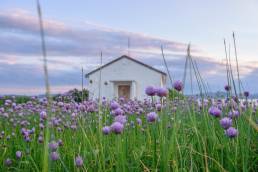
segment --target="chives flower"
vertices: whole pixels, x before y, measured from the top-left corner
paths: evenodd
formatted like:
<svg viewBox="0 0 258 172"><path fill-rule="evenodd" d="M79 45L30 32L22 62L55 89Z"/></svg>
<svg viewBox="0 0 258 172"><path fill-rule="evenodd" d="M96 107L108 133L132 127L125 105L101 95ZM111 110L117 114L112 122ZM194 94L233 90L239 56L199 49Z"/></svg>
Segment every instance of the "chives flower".
<svg viewBox="0 0 258 172"><path fill-rule="evenodd" d="M239 111L230 111L228 114L229 117L231 118L235 118L239 117L240 114Z"/></svg>
<svg viewBox="0 0 258 172"><path fill-rule="evenodd" d="M245 97L249 97L249 95L250 95L248 91L244 91L244 95Z"/></svg>
<svg viewBox="0 0 258 172"><path fill-rule="evenodd" d="M51 156L50 154L51 160L55 161L59 159L59 154L56 152L51 152Z"/></svg>
<svg viewBox="0 0 258 172"><path fill-rule="evenodd" d="M124 113L124 111L120 108L118 108L114 110L114 115L117 116L125 114Z"/></svg>
<svg viewBox="0 0 258 172"><path fill-rule="evenodd" d="M232 127L229 127L226 131L225 129L225 133L229 138L233 138L237 136L238 134L238 130Z"/></svg>
<svg viewBox="0 0 258 172"><path fill-rule="evenodd" d="M147 121L150 122L155 122L157 120L158 116L155 112L151 112L147 114Z"/></svg>
<svg viewBox="0 0 258 172"><path fill-rule="evenodd" d="M38 137L38 142L41 143L45 142L44 141L43 137L41 136Z"/></svg>
<svg viewBox="0 0 258 172"><path fill-rule="evenodd" d="M180 81L178 80L174 82L173 87L174 89L180 92L183 88L183 83Z"/></svg>
<svg viewBox="0 0 258 172"><path fill-rule="evenodd" d="M75 159L75 165L78 167L82 167L83 165L83 160L81 156L77 156Z"/></svg>
<svg viewBox="0 0 258 172"><path fill-rule="evenodd" d="M155 96L156 92L156 91L155 87L151 86L149 86L145 89L145 93L149 96Z"/></svg>
<svg viewBox="0 0 258 172"><path fill-rule="evenodd" d="M162 107L163 106L159 103L155 105L155 106L157 110L157 111L161 111Z"/></svg>
<svg viewBox="0 0 258 172"><path fill-rule="evenodd" d="M166 90L168 89L162 88L158 88L157 90L157 94L159 97L163 97L167 96L168 91Z"/></svg>
<svg viewBox="0 0 258 172"><path fill-rule="evenodd" d="M41 111L40 114L40 118L44 120L48 119L47 118L47 113L45 111Z"/></svg>
<svg viewBox="0 0 258 172"><path fill-rule="evenodd" d="M49 148L50 148L52 152L56 151L58 147L58 143L54 141L53 140L50 144L49 142Z"/></svg>
<svg viewBox="0 0 258 172"><path fill-rule="evenodd" d="M142 124L142 120L140 118L136 118L136 121L138 125L141 125Z"/></svg>
<svg viewBox="0 0 258 172"><path fill-rule="evenodd" d="M111 128L108 126L104 126L102 129L103 134L107 135L111 132Z"/></svg>
<svg viewBox="0 0 258 172"><path fill-rule="evenodd" d="M22 152L21 151L17 151L16 154L16 158L19 159L22 157Z"/></svg>
<svg viewBox="0 0 258 172"><path fill-rule="evenodd" d="M115 109L119 108L120 105L116 102L114 101L112 102L111 102L110 106L111 110L115 110Z"/></svg>
<svg viewBox="0 0 258 172"><path fill-rule="evenodd" d="M77 128L78 127L74 124L69 127L73 130L76 130Z"/></svg>
<svg viewBox="0 0 258 172"><path fill-rule="evenodd" d="M227 117L225 117L220 120L220 125L225 129L227 129L232 126L232 119Z"/></svg>
<svg viewBox="0 0 258 172"><path fill-rule="evenodd" d="M58 146L63 146L63 142L60 138L57 143L58 143Z"/></svg>
<svg viewBox="0 0 258 172"><path fill-rule="evenodd" d="M112 131L116 134L121 134L123 130L124 126L124 125L119 122L114 122L111 126Z"/></svg>
<svg viewBox="0 0 258 172"><path fill-rule="evenodd" d="M231 90L231 86L229 85L225 85L224 88L226 91L230 91Z"/></svg>
<svg viewBox="0 0 258 172"><path fill-rule="evenodd" d="M12 160L9 158L7 158L4 163L5 163L6 166L10 166L12 164Z"/></svg>
<svg viewBox="0 0 258 172"><path fill-rule="evenodd" d="M125 124L127 121L127 116L123 115L119 115L115 117L115 122L120 122L121 124Z"/></svg>
<svg viewBox="0 0 258 172"><path fill-rule="evenodd" d="M218 108L214 106L213 106L211 107L210 107L208 111L210 115L214 116L215 117L220 117L222 113L222 111Z"/></svg>

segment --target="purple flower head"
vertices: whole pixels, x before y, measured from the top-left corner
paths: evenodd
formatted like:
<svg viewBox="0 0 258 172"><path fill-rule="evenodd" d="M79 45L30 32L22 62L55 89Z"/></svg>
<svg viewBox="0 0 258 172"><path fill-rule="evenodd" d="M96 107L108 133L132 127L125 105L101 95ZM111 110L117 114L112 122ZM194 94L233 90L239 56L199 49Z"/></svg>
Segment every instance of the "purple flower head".
<svg viewBox="0 0 258 172"><path fill-rule="evenodd" d="M56 152L51 152L51 156L50 154L51 160L55 161L59 159L59 154Z"/></svg>
<svg viewBox="0 0 258 172"><path fill-rule="evenodd" d="M145 89L145 93L149 96L155 96L156 92L156 91L155 87L151 86L149 86Z"/></svg>
<svg viewBox="0 0 258 172"><path fill-rule="evenodd" d="M174 82L173 87L175 90L180 91L183 89L183 83L180 81L178 80Z"/></svg>
<svg viewBox="0 0 258 172"><path fill-rule="evenodd" d="M44 129L44 124L40 123L39 125L40 129Z"/></svg>
<svg viewBox="0 0 258 172"><path fill-rule="evenodd" d="M220 117L222 113L222 111L218 108L214 106L212 106L211 108L210 106L208 113L209 111L209 114L215 117Z"/></svg>
<svg viewBox="0 0 258 172"><path fill-rule="evenodd" d="M38 142L41 143L45 142L44 141L43 137L41 136L38 137Z"/></svg>
<svg viewBox="0 0 258 172"><path fill-rule="evenodd" d="M74 118L78 115L76 113L72 113L71 116L73 118Z"/></svg>
<svg viewBox="0 0 258 172"><path fill-rule="evenodd" d="M114 110L120 107L120 106L116 101L112 101L114 102L111 102L110 106L111 110Z"/></svg>
<svg viewBox="0 0 258 172"><path fill-rule="evenodd" d="M56 151L58 147L58 143L54 141L53 140L50 144L49 142L49 147L52 152Z"/></svg>
<svg viewBox="0 0 258 172"><path fill-rule="evenodd" d="M76 130L77 128L78 127L74 124L69 127L73 130Z"/></svg>
<svg viewBox="0 0 258 172"><path fill-rule="evenodd" d="M17 151L16 154L16 158L19 159L22 157L22 152L21 151Z"/></svg>
<svg viewBox="0 0 258 172"><path fill-rule="evenodd" d="M12 160L8 158L7 158L4 163L5 163L6 166L10 166L12 164Z"/></svg>
<svg viewBox="0 0 258 172"><path fill-rule="evenodd" d="M225 85L224 88L226 91L230 91L231 90L231 86L229 85Z"/></svg>
<svg viewBox="0 0 258 172"><path fill-rule="evenodd" d="M40 114L40 118L44 120L48 119L47 118L47 113L45 111L41 111Z"/></svg>
<svg viewBox="0 0 258 172"><path fill-rule="evenodd" d="M114 115L117 116L125 114L124 113L124 111L120 108L118 108L114 110Z"/></svg>
<svg viewBox="0 0 258 172"><path fill-rule="evenodd" d="M147 121L150 122L155 122L157 120L158 116L155 112L151 112L147 114Z"/></svg>
<svg viewBox="0 0 258 172"><path fill-rule="evenodd" d="M136 118L136 121L138 125L142 125L142 120L140 118Z"/></svg>
<svg viewBox="0 0 258 172"><path fill-rule="evenodd" d="M232 127L229 127L226 131L225 129L225 133L229 138L233 138L237 136L238 134L238 130Z"/></svg>
<svg viewBox="0 0 258 172"><path fill-rule="evenodd" d="M235 118L239 117L240 114L239 111L230 111L228 114L229 117L231 118Z"/></svg>
<svg viewBox="0 0 258 172"><path fill-rule="evenodd" d="M119 122L114 122L111 126L112 131L116 134L121 134L124 128L124 125Z"/></svg>
<svg viewBox="0 0 258 172"><path fill-rule="evenodd" d="M239 103L239 100L237 96L234 96L232 97L235 102L238 103Z"/></svg>
<svg viewBox="0 0 258 172"><path fill-rule="evenodd" d="M127 121L127 116L123 115L119 115L115 117L115 122L120 122L121 124L125 124Z"/></svg>
<svg viewBox="0 0 258 172"><path fill-rule="evenodd" d="M249 97L249 95L250 95L248 91L244 91L244 95L245 97Z"/></svg>
<svg viewBox="0 0 258 172"><path fill-rule="evenodd" d="M108 126L104 126L102 129L103 134L107 135L111 132L111 128Z"/></svg>
<svg viewBox="0 0 258 172"><path fill-rule="evenodd" d="M58 146L63 146L63 142L60 138L57 143L58 143Z"/></svg>
<svg viewBox="0 0 258 172"><path fill-rule="evenodd" d="M155 105L155 106L157 110L157 111L161 111L162 107L163 106L159 103Z"/></svg>
<svg viewBox="0 0 258 172"><path fill-rule="evenodd" d="M81 156L77 156L75 159L75 165L78 167L82 167L83 165L83 160Z"/></svg>
<svg viewBox="0 0 258 172"><path fill-rule="evenodd" d="M63 102L58 102L58 104L57 105L61 107L65 105L64 104Z"/></svg>
<svg viewBox="0 0 258 172"><path fill-rule="evenodd" d="M225 129L227 129L232 126L232 119L227 117L225 117L220 120L220 125Z"/></svg>
<svg viewBox="0 0 258 172"><path fill-rule="evenodd" d="M159 97L163 97L167 96L168 91L167 90L166 88L158 88L157 90L157 94Z"/></svg>

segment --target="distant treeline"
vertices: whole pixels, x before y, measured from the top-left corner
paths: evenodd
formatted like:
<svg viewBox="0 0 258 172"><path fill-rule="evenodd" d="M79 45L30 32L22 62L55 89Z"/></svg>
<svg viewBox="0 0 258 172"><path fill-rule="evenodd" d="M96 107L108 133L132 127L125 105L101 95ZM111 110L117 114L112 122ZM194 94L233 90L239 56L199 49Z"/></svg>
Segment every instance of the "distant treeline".
<svg viewBox="0 0 258 172"><path fill-rule="evenodd" d="M70 102L71 101L80 102L83 100L88 100L88 90L84 89L83 90L83 91L76 89L72 89L74 90L70 90L67 92L62 94L58 94L52 95L52 99L56 101ZM0 106L3 106L6 100L13 100L11 101L17 104L25 103L31 100L33 96L27 96L23 95L8 95L4 96L0 96ZM45 96L35 96L33 97L42 98Z"/></svg>

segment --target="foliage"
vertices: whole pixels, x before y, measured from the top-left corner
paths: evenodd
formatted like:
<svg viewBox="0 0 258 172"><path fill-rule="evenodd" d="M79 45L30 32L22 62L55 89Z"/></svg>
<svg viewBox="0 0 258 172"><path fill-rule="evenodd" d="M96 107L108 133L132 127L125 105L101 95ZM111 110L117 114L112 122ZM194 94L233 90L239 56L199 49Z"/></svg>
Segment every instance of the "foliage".
<svg viewBox="0 0 258 172"><path fill-rule="evenodd" d="M176 98L181 100L185 98L183 94L182 93L177 91L174 89L169 89L169 95L168 96L170 100L174 100Z"/></svg>
<svg viewBox="0 0 258 172"><path fill-rule="evenodd" d="M84 89L82 90L84 91L79 90L75 88L75 89L69 91L63 94L60 94L53 96L53 98L55 101L59 101L68 102L73 101L78 102L82 102L82 97L84 101L85 100L88 100L89 93L88 90Z"/></svg>
<svg viewBox="0 0 258 172"><path fill-rule="evenodd" d="M121 134L111 133L105 136L102 132L103 126L110 126L114 120L114 116L110 115L111 111L109 106L110 102L103 102L100 110L96 101L87 101L82 104L80 103L70 102L65 106L60 102L51 104L52 111L47 114L52 116L48 120L51 125L49 125L51 141L63 141L56 150L61 158L55 161L49 160L49 171L166 171L258 171L257 162L257 131L250 125L249 120L253 121L258 118L252 113L254 109L250 106L245 109L239 117L234 119L234 126L239 130L239 135L235 138L229 138L225 136L224 129L220 126L219 119L208 114L208 107L188 106L186 101L167 102L159 112L155 110L159 117L159 120L149 123L145 115L154 110L151 101L141 102L120 102L119 106L126 112L127 121ZM46 110L46 105L38 100L34 100L25 107L28 107L16 112L12 112L12 106L6 106L4 111L8 113L8 116L0 114L0 132L1 130L0 149L1 154L0 161L0 171L41 171L44 165L42 162L42 155L44 148L43 144L38 139L41 135L44 139L44 133L47 126L47 120L40 112ZM75 158L79 155L83 160L83 164L80 168L75 166ZM17 150L22 151L23 157L19 159L14 155ZM224 117L227 113L230 106L224 105L222 110ZM24 130L29 132L29 141L26 140L27 135L20 134ZM12 160L12 164L8 166L4 163L8 158ZM125 110L129 106L134 110L131 112ZM42 129L39 124L46 126ZM38 111L32 111L35 107ZM136 123L141 119L142 123ZM25 115L20 115L21 111Z"/></svg>
<svg viewBox="0 0 258 172"><path fill-rule="evenodd" d="M14 100L14 102L18 104L25 103L31 100L31 97L27 96L2 96L0 99L0 106L3 106L5 102L5 100Z"/></svg>

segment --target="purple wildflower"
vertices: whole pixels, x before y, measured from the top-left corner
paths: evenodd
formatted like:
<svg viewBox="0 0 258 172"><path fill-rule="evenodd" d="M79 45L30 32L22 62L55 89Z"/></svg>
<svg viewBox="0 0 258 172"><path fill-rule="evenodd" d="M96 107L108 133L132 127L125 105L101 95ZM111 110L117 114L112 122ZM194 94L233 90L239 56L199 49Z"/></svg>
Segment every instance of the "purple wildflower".
<svg viewBox="0 0 258 172"><path fill-rule="evenodd" d="M220 120L220 125L225 129L227 129L232 126L232 119L227 117L225 117Z"/></svg>
<svg viewBox="0 0 258 172"><path fill-rule="evenodd" d="M155 112L151 112L147 114L147 121L150 122L155 122L157 120L158 116Z"/></svg>
<svg viewBox="0 0 258 172"><path fill-rule="evenodd" d="M119 122L114 122L111 126L112 131L116 134L121 134L123 130L124 126L124 125Z"/></svg>
<svg viewBox="0 0 258 172"><path fill-rule="evenodd" d="M159 103L155 105L155 106L157 110L157 111L161 111L162 107L163 106Z"/></svg>
<svg viewBox="0 0 258 172"><path fill-rule="evenodd" d="M58 146L63 146L63 142L60 138L57 143L58 143Z"/></svg>
<svg viewBox="0 0 258 172"><path fill-rule="evenodd" d="M51 156L50 154L51 160L55 161L59 159L59 154L56 152L51 152Z"/></svg>
<svg viewBox="0 0 258 172"><path fill-rule="evenodd" d="M47 118L47 113L45 111L41 111L40 114L40 118L44 120L48 119Z"/></svg>
<svg viewBox="0 0 258 172"><path fill-rule="evenodd" d="M9 158L7 158L4 163L5 163L6 166L10 166L12 164L12 160Z"/></svg>
<svg viewBox="0 0 258 172"><path fill-rule="evenodd" d="M38 137L38 142L41 143L45 142L44 141L43 137L41 136Z"/></svg>
<svg viewBox="0 0 258 172"><path fill-rule="evenodd" d="M124 113L124 111L120 108L118 108L114 110L114 115L116 116L125 114Z"/></svg>
<svg viewBox="0 0 258 172"><path fill-rule="evenodd" d="M145 93L149 96L155 96L156 92L156 91L155 87L151 86L149 86L145 89Z"/></svg>
<svg viewBox="0 0 258 172"><path fill-rule="evenodd" d="M115 110L115 109L119 108L120 105L116 102L114 101L112 102L111 102L110 106L111 110Z"/></svg>
<svg viewBox="0 0 258 172"><path fill-rule="evenodd" d="M229 138L233 138L237 136L238 134L238 130L232 127L229 127L226 131L225 129L225 133Z"/></svg>
<svg viewBox="0 0 258 172"><path fill-rule="evenodd" d="M75 159L75 163L77 167L82 167L83 165L83 160L81 156L77 156Z"/></svg>
<svg viewBox="0 0 258 172"><path fill-rule="evenodd" d="M230 91L231 90L231 86L229 85L225 85L224 88L226 91Z"/></svg>
<svg viewBox="0 0 258 172"><path fill-rule="evenodd" d="M21 151L17 151L16 154L16 158L19 159L22 157L22 152Z"/></svg>
<svg viewBox="0 0 258 172"><path fill-rule="evenodd" d="M103 134L107 135L111 132L111 128L108 126L104 126L102 130Z"/></svg>
<svg viewBox="0 0 258 172"><path fill-rule="evenodd" d="M157 94L159 97L163 97L167 96L168 91L167 90L166 88L158 88L157 90Z"/></svg>
<svg viewBox="0 0 258 172"><path fill-rule="evenodd" d="M142 120L140 118L136 118L136 121L138 125L142 125Z"/></svg>
<svg viewBox="0 0 258 172"><path fill-rule="evenodd" d="M244 95L245 97L249 97L249 95L250 95L248 91L244 91Z"/></svg>
<svg viewBox="0 0 258 172"><path fill-rule="evenodd" d="M123 115L119 115L115 117L115 122L120 122L121 124L125 124L127 121L127 116Z"/></svg>
<svg viewBox="0 0 258 172"><path fill-rule="evenodd" d="M239 117L240 114L239 111L230 111L228 114L229 117L231 118L235 118Z"/></svg>
<svg viewBox="0 0 258 172"><path fill-rule="evenodd" d="M180 91L183 89L183 83L180 81L178 80L174 82L173 87L175 90Z"/></svg>
<svg viewBox="0 0 258 172"><path fill-rule="evenodd" d="M54 141L53 140L50 144L49 142L49 147L52 152L56 151L58 147L58 143Z"/></svg>
<svg viewBox="0 0 258 172"><path fill-rule="evenodd" d="M220 117L222 113L222 111L218 108L214 106L213 106L209 108L209 114L215 117Z"/></svg>

